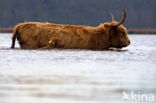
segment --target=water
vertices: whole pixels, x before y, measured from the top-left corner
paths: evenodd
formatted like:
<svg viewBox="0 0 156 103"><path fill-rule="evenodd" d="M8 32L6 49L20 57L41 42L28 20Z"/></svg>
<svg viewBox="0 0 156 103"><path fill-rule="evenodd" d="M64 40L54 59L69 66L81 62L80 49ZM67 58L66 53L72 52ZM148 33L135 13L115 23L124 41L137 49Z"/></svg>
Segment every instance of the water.
<svg viewBox="0 0 156 103"><path fill-rule="evenodd" d="M79 50L56 50L58 49L50 50L23 50L17 49L13 50L9 49L11 42L11 34L0 34L0 103L131 103L133 100L135 102L141 98L135 98L135 101L131 98L133 93L139 96L139 95L146 94L147 98L139 103L146 103L150 95L154 95L154 99L147 103L156 103L156 35L129 35L132 43L129 47L123 49L123 51L101 51ZM123 98L123 93L129 96L129 100ZM16 47L20 47L17 44Z"/></svg>

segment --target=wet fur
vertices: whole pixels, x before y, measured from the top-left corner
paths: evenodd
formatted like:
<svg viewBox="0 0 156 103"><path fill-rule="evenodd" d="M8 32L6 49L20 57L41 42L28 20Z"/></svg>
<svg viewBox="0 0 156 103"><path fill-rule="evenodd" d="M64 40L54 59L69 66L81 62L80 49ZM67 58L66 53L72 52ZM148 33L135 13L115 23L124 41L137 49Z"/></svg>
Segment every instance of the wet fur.
<svg viewBox="0 0 156 103"><path fill-rule="evenodd" d="M21 48L24 49L34 49L43 48L43 47L48 45L49 40L53 39L54 38L59 38L64 45L65 46L61 48L68 49L91 49L100 50L107 49L110 47L124 47L128 45L129 45L129 41L126 28L122 25L121 25L118 27L112 27L113 24L118 22L113 21L113 22L101 24L99 26L95 27L85 26L69 25L55 24L50 23L32 22L28 22L19 24L15 27L14 32L12 38L12 43L11 48L14 48L15 44L15 39L17 38ZM121 31L124 35L120 35Z"/></svg>

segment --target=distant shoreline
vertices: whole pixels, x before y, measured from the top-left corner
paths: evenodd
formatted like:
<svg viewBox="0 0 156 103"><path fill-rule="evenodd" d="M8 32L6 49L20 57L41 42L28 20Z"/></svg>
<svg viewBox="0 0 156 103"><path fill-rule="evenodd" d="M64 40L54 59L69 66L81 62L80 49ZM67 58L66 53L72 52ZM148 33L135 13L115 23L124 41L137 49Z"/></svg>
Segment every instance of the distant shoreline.
<svg viewBox="0 0 156 103"><path fill-rule="evenodd" d="M156 29L128 29L128 33L131 34L156 34Z"/></svg>
<svg viewBox="0 0 156 103"><path fill-rule="evenodd" d="M13 28L9 27L11 28L0 28L0 33L12 33L13 32Z"/></svg>
<svg viewBox="0 0 156 103"><path fill-rule="evenodd" d="M128 29L128 33L131 34L156 34L156 29ZM0 33L12 33L13 32L13 28L0 28Z"/></svg>

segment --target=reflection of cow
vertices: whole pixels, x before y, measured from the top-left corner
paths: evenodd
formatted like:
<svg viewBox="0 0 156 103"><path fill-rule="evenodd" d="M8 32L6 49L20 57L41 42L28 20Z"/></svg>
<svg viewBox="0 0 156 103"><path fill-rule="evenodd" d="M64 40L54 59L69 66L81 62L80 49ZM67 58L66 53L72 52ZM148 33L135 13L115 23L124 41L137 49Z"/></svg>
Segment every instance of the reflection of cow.
<svg viewBox="0 0 156 103"><path fill-rule="evenodd" d="M19 42L21 48L24 49L31 49L46 48L50 41L54 39L54 38L58 38L64 46L60 46L59 43L55 42L59 45L54 48L74 49L90 49L99 50L108 49L111 47L116 48L120 48L128 46L130 44L130 40L128 38L127 32L126 28L122 25L126 18L126 11L124 10L123 9L124 15L121 21L119 22L115 21L113 15L111 15L113 20L112 21L112 22L103 23L96 27L84 26L69 25L55 24L48 23L32 22L28 22L19 24L15 27L14 32L12 39L12 44L11 48L14 48L16 37Z"/></svg>

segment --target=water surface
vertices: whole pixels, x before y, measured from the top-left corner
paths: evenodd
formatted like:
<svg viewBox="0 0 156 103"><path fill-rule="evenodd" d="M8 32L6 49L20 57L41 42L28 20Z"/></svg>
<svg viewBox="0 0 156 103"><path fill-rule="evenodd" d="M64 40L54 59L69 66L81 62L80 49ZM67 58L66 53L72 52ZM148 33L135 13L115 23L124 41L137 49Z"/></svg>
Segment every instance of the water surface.
<svg viewBox="0 0 156 103"><path fill-rule="evenodd" d="M131 42L132 42L130 46L126 48L123 48L123 51L102 51L80 50L56 50L58 49L50 50L22 50L18 49L13 50L9 49L11 42L11 34L0 34L0 103L130 103L130 100L123 99L123 92L127 93L129 96L132 92L140 94L151 94L155 96L155 100L150 103L156 103L156 35L130 35ZM17 48L20 46L16 45Z"/></svg>

